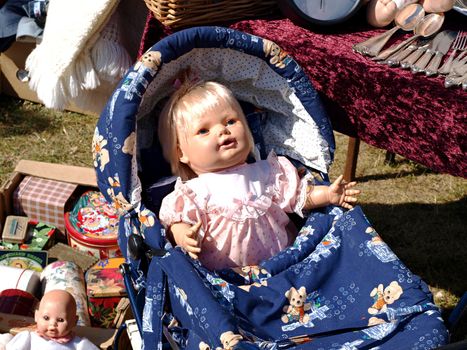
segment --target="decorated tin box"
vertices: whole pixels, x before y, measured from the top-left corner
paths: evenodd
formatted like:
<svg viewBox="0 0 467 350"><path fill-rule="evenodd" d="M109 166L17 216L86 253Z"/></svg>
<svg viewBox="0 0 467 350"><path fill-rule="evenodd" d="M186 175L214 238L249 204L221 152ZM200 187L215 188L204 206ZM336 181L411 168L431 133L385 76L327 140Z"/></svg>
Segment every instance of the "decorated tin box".
<svg viewBox="0 0 467 350"><path fill-rule="evenodd" d="M116 257L120 257L121 253L117 243L118 229L118 214L116 208L105 200L104 196L99 191L88 191L81 196L74 207L73 210L65 214L65 222L69 245L96 257L100 259L104 259Z"/></svg>
<svg viewBox="0 0 467 350"><path fill-rule="evenodd" d="M56 229L54 226L48 225L44 223L35 221L29 221L28 224L26 238L23 243L12 243L4 241L0 243L0 249L19 250L17 249L35 251L47 250L55 244L55 239Z"/></svg>
<svg viewBox="0 0 467 350"><path fill-rule="evenodd" d="M13 194L13 201L15 212L19 215L25 215L31 220L36 220L57 227L61 232L65 232L64 213L69 210L72 200L72 196L78 185L59 181L30 176L25 176Z"/></svg>
<svg viewBox="0 0 467 350"><path fill-rule="evenodd" d="M114 321L117 315L117 306L122 298L126 295L123 278L119 268L120 264L124 262L124 258L112 258L110 259L102 260L91 268L86 273L86 280L88 300L88 309L92 324L94 326L106 328L112 327Z"/></svg>
<svg viewBox="0 0 467 350"><path fill-rule="evenodd" d="M41 272L48 263L48 251L38 251L16 250L11 250L7 249L5 250L0 250L0 266L7 266L15 268L31 270L38 272Z"/></svg>
<svg viewBox="0 0 467 350"><path fill-rule="evenodd" d="M22 243L26 240L28 231L28 218L20 216L13 216L11 215L6 218L5 226L3 230L2 237L2 241L8 243Z"/></svg>

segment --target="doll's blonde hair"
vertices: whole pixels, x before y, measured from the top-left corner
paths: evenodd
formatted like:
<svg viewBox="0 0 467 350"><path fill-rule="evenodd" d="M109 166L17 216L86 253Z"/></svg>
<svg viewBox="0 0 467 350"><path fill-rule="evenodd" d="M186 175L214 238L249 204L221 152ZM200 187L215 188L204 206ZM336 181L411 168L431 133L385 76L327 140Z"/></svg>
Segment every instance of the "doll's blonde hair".
<svg viewBox="0 0 467 350"><path fill-rule="evenodd" d="M227 104L235 110L246 128L248 143L249 141L250 152L252 152L254 144L253 138L247 122L241 107L234 95L228 88L219 83L211 81L194 81L189 78L187 72L184 77L184 81L173 94L166 103L159 117L158 135L162 147L164 158L170 163L171 169L173 174L179 176L184 180L188 180L197 176L188 165L180 162L179 142L179 138L184 136L189 126L190 121L194 118L199 118L208 111L222 104Z"/></svg>

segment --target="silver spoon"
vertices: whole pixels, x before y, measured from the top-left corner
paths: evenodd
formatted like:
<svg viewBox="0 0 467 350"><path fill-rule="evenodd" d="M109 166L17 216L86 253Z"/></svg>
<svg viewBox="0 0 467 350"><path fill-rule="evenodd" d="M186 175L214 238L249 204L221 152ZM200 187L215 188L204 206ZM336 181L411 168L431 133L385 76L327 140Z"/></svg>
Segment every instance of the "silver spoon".
<svg viewBox="0 0 467 350"><path fill-rule="evenodd" d="M395 20L396 26L377 36L372 37L365 41L354 45L353 50L365 55L374 56L378 55L378 54L390 38L397 30L402 29L406 31L413 30L418 22L424 17L425 13L422 5L414 3L406 6L401 9L396 13Z"/></svg>
<svg viewBox="0 0 467 350"><path fill-rule="evenodd" d="M400 61L408 56L411 52L417 48L417 46L408 45L420 37L429 37L436 33L441 27L444 21L444 14L440 13L431 13L420 20L416 25L414 29L414 36L410 37L402 42L387 49L381 52L377 57L373 58L375 60L380 59L385 61L383 63L393 66L398 65Z"/></svg>

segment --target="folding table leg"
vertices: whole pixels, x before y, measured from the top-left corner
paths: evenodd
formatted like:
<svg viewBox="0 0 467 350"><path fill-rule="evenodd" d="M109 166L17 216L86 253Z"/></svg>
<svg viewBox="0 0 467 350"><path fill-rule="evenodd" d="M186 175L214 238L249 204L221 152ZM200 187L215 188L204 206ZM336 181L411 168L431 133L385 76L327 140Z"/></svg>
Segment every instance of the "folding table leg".
<svg viewBox="0 0 467 350"><path fill-rule="evenodd" d="M357 164L359 150L360 140L359 138L349 137L345 166L344 171L344 180L351 181L355 179L355 175Z"/></svg>

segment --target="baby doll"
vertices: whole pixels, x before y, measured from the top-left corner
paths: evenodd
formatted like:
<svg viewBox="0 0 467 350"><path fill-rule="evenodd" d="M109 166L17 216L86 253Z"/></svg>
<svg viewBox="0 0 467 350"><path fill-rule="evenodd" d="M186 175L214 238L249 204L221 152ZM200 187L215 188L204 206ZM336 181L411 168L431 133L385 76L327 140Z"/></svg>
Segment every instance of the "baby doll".
<svg viewBox="0 0 467 350"><path fill-rule="evenodd" d="M63 290L51 290L42 297L39 307L35 313L36 331L23 331L17 334L6 346L6 350L65 350L69 349L80 350L98 350L98 348L88 340L74 335L72 330L76 325L78 318L76 314L76 302L71 294Z"/></svg>
<svg viewBox="0 0 467 350"><path fill-rule="evenodd" d="M170 162L173 173L179 176L174 191L163 199L159 215L161 221L167 229L169 239L181 247L194 258L198 258L209 270L258 264L262 260L273 256L291 243L289 237L295 234L287 213L294 212L302 216L302 210L333 204L348 208L353 206L360 191L352 189L356 182L344 183L341 175L331 186L313 186L306 178L299 178L296 169L288 159L271 153L266 160L260 160L250 164L246 162L253 149L253 139L241 108L233 93L224 86L215 82L203 82L191 83L187 81L172 96L163 109L159 121L159 136L165 158Z"/></svg>

